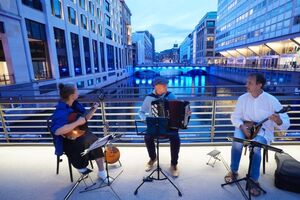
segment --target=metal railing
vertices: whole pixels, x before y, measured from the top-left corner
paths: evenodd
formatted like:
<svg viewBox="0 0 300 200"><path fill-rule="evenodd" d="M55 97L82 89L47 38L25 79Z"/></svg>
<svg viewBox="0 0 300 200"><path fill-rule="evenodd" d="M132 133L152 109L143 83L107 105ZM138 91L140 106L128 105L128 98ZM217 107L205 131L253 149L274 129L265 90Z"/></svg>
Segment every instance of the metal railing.
<svg viewBox="0 0 300 200"><path fill-rule="evenodd" d="M52 143L52 138L46 126L46 121L52 114L58 99L32 99L20 100L10 99L0 101L0 118L1 116L0 144L47 144ZM191 102L192 116L187 130L180 130L180 136L183 143L192 144L219 144L228 143L227 137L233 136L234 128L230 121L230 115L234 108L237 97L227 96L223 97L190 97L178 98L187 100ZM137 128L134 121L139 120L138 111L142 103L143 98L130 98L114 99L108 98L104 100L104 107L106 115L106 120L109 124L110 132L122 134L121 140L118 143L131 144L143 143L143 136L137 135L136 128L140 131L147 129L144 124L138 123ZM299 144L300 138L300 105L299 96L279 96L278 99L285 105L291 105L293 110L289 112L291 122L291 126L289 130L281 131L275 130L275 143L279 143L290 144L295 143ZM89 122L89 126L90 130L101 138L104 134L103 130L102 109L99 107L94 116ZM88 109L94 99L85 98L80 100Z"/></svg>

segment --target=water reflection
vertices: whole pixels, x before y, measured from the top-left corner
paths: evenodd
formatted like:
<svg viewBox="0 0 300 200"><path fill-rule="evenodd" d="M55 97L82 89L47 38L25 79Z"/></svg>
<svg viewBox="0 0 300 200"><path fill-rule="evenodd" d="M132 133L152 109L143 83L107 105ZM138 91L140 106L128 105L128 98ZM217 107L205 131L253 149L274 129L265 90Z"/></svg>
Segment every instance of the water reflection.
<svg viewBox="0 0 300 200"><path fill-rule="evenodd" d="M168 86L170 91L174 93L179 97L200 96L213 96L217 94L222 97L225 94L229 95L233 92L238 91L242 93L246 90L242 85L239 88L235 87L227 87L231 85L236 85L236 82L232 82L224 79L213 76L207 75L200 75L194 76L182 75L180 76L170 77ZM145 78L134 77L130 77L125 79L104 88L108 95L109 94L114 95L113 97L120 98L115 95L121 95L125 96L134 95L131 97L142 97L150 93L153 89L152 80L153 82L153 77Z"/></svg>

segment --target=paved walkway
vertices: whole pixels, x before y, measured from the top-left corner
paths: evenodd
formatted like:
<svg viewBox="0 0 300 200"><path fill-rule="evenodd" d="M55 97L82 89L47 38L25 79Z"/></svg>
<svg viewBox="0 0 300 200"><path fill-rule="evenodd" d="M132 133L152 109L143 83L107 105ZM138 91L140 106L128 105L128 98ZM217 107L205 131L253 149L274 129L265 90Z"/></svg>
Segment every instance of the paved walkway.
<svg viewBox="0 0 300 200"><path fill-rule="evenodd" d="M180 172L180 176L176 179L171 178L181 191L183 195L181 199L174 188L167 180L161 181L155 181L151 183L145 183L139 190L136 196L133 194L136 188L141 182L143 177L149 174L144 171L144 166L147 159L147 155L145 147L120 147L121 153L122 168L116 164L108 166L113 177L123 168L123 172L115 181L111 186L122 200L151 200L155 199L166 200L172 199L189 200L197 200L201 199L206 200L212 199L233 200L241 200L243 197L236 186L226 186L223 188L219 185L223 182L223 178L227 171L222 162L217 162L214 168L205 164L209 158L206 154L216 148L221 151L221 155L228 164L230 157L230 146L219 146L215 147L211 146L202 147L198 146L183 146L181 149L179 162ZM61 170L59 175L55 175L56 165L56 158L53 153L53 147L35 147L26 146L22 147L0 147L0 199L5 200L33 200L37 199L50 200L63 199L74 183L70 183L66 157L61 164ZM269 162L266 166L266 174L261 176L260 182L262 186L268 193L252 199L264 200L273 200L277 198L293 200L300 200L300 194L288 192L278 189L274 186L274 171L276 167L276 163L274 157L274 152L269 152ZM108 187L84 193L78 193L85 187L81 183L71 196L70 199L90 200L91 199L117 199L112 190ZM168 170L170 157L169 152L169 147L161 147L161 167L168 175ZM278 146L299 160L300 161L299 146ZM247 170L248 162L248 156L242 156L240 175L244 176ZM91 177L98 183L96 172L92 172ZM80 176L75 169L73 171L75 180Z"/></svg>

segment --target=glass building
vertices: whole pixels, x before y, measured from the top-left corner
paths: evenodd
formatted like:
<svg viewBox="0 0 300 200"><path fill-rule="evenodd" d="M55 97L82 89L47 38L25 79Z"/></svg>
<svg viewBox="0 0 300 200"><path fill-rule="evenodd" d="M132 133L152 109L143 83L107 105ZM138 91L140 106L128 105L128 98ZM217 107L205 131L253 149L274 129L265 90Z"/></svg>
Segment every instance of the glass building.
<svg viewBox="0 0 300 200"><path fill-rule="evenodd" d="M0 1L0 51L0 86L4 87L7 85L17 85L22 88L22 84L34 89L51 88L56 91L56 85L61 82L74 82L81 88L89 88L101 87L128 76L132 74L131 31L131 13L124 0L11 0L9 1Z"/></svg>
<svg viewBox="0 0 300 200"><path fill-rule="evenodd" d="M243 67L250 67L295 70L300 68L300 0L258 0L254 1L238 0L218 0L218 12L216 36L216 50L226 57L222 61L223 65Z"/></svg>

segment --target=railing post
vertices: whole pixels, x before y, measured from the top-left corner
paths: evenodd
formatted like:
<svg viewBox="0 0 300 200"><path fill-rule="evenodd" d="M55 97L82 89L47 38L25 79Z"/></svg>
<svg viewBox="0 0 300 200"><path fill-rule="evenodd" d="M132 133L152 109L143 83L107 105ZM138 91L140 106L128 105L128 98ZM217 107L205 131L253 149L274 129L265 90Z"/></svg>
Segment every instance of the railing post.
<svg viewBox="0 0 300 200"><path fill-rule="evenodd" d="M215 134L215 121L216 115L215 117L216 113L216 100L213 100L212 115L211 122L212 120L211 127L211 142L213 142Z"/></svg>
<svg viewBox="0 0 300 200"><path fill-rule="evenodd" d="M0 114L2 126L2 128L4 132L6 139L7 143L11 142L9 140L8 132L6 126L5 117L4 119L4 114L1 103L0 106Z"/></svg>

